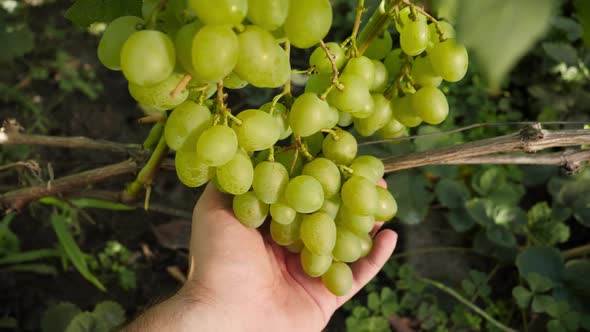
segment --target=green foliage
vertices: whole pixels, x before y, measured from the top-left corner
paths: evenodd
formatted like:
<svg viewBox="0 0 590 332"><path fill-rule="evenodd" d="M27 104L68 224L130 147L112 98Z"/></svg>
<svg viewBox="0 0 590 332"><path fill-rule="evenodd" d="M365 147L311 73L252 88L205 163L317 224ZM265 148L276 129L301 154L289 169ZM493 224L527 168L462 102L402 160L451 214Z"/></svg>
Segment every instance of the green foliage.
<svg viewBox="0 0 590 332"><path fill-rule="evenodd" d="M526 278L532 273L536 273L547 278L556 283L561 282L565 267L560 252L551 247L530 247L520 253L516 260L516 265L519 269L519 273Z"/></svg>
<svg viewBox="0 0 590 332"><path fill-rule="evenodd" d="M65 302L50 306L45 312L41 322L41 328L42 332L106 332L111 331L125 322L125 312L121 305L112 301L105 301L97 304L92 312L82 310L74 304Z"/></svg>
<svg viewBox="0 0 590 332"><path fill-rule="evenodd" d="M397 172L387 177L388 187L396 199L399 207L397 217L403 222L407 224L416 224L421 222L426 216L428 212L428 208L434 197L430 189L432 185L418 172L411 170ZM412 191L407 191L407 188L412 188Z"/></svg>
<svg viewBox="0 0 590 332"><path fill-rule="evenodd" d="M550 208L547 202L540 202L533 206L528 213L528 222L527 227L533 241L538 244L553 245L567 241L570 236L570 232L569 227L565 224L565 220L570 216L566 213L560 213L562 210Z"/></svg>
<svg viewBox="0 0 590 332"><path fill-rule="evenodd" d="M96 22L109 22L121 16L131 15L132 16L142 16L141 8L142 4L142 0L77 0L67 11L65 15L68 19L75 23L79 26L83 28L87 27Z"/></svg>
<svg viewBox="0 0 590 332"><path fill-rule="evenodd" d="M99 279L109 279L114 276L117 280L120 287L124 290L128 291L136 288L136 273L128 266L129 264L130 254L127 248L117 241L108 241L103 251L97 254L96 257L92 256L87 258L88 264L91 270L102 277Z"/></svg>
<svg viewBox="0 0 590 332"><path fill-rule="evenodd" d="M0 45L4 45L0 49L0 63L7 62L24 55L30 52L34 46L34 36L29 27L23 24L9 24L5 22L0 18Z"/></svg>
<svg viewBox="0 0 590 332"><path fill-rule="evenodd" d="M41 328L43 332L60 332L65 331L69 324L72 319L82 312L80 308L75 305L71 303L59 303L48 308L45 312L42 319L41 324Z"/></svg>
<svg viewBox="0 0 590 332"><path fill-rule="evenodd" d="M583 27L583 33L584 41L587 47L590 47L590 4L588 1L580 0L575 0L574 2L578 18Z"/></svg>

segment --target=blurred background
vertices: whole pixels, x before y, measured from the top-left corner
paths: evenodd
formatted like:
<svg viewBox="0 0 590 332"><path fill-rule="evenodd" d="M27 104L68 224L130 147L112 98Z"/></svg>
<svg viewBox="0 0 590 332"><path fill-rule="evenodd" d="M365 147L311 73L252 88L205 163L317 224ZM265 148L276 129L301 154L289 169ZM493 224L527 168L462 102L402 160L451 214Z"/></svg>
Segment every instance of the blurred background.
<svg viewBox="0 0 590 332"><path fill-rule="evenodd" d="M397 217L386 225L400 234L397 250L378 277L332 318L327 331L495 331L507 326L523 331L576 331L590 328L590 247L590 168L577 169L574 175L556 166L468 166L431 166L393 173L386 178L400 208ZM124 205L98 200L79 199L84 196L46 198L31 204L18 213L0 217L0 330L37 331L62 331L73 318L85 323L99 317L110 317L116 322L131 318L147 306L173 293L182 283L187 267L187 249L191 211L201 191L184 187L173 172L161 171L151 193L150 211L143 211L142 204ZM137 121L144 114L129 95L123 75L105 69L97 62L96 49L104 23L82 29L63 17L72 1L58 0L0 0L0 121L15 118L27 133L63 136L83 136L117 142L141 144L152 127ZM473 61L468 76L457 84L443 86L451 107L451 115L440 127L421 126L411 134L426 134L481 123L533 121L590 121L590 53L583 43L583 29L573 1L561 1L554 11L543 36L530 47L498 89L490 90L483 73L488 68ZM101 152L20 145L0 147L0 194L124 160L127 156ZM481 127L458 133L364 147L361 152L388 157L517 132L521 126L509 124ZM344 39L351 33L357 1L333 0L334 22L328 41ZM232 93L229 106L236 110L259 106L274 96L277 91L246 88ZM101 192L117 193L133 176L100 184ZM292 68L306 69L309 51L294 50ZM379 1L366 1L370 13ZM56 224L65 225L65 233L57 231ZM473 305L498 324L473 310ZM391 29L395 45L398 41L395 29ZM565 126L547 125L550 130ZM564 128L582 128L579 124Z"/></svg>

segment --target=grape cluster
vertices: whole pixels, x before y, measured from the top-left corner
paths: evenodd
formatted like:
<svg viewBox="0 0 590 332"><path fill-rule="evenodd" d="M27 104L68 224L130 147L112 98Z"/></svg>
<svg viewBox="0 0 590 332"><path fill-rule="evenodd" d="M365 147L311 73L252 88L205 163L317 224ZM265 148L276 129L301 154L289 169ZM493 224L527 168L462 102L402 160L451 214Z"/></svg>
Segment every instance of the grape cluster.
<svg viewBox="0 0 590 332"><path fill-rule="evenodd" d="M427 23L427 17L415 6L400 8L394 25L400 33L401 49L392 50L393 41L389 32L385 31L368 45L363 57L353 38L343 43L323 43L332 23L332 10L329 0L171 0L165 8L158 8L160 1L144 0L144 18L127 16L116 19L106 29L98 47L98 58L109 69L122 71L128 81L131 96L146 108L162 112L167 118L163 137L169 148L176 151L175 161L178 178L188 187L199 187L211 181L220 191L233 195L233 210L236 217L245 227L258 228L269 220L270 235L275 242L300 255L303 270L311 277L321 277L325 286L335 295L345 295L352 286L353 278L349 264L369 254L372 247L371 232L376 221L389 221L397 212L396 201L389 191L377 185L384 175L384 164L374 156L357 156L357 140L345 127L353 126L360 135L369 136L378 133L385 138L398 137L422 122L438 124L448 116L448 106L445 96L438 88L442 81L456 82L465 75L468 60L465 48L456 43L452 26L444 22ZM240 89L249 84L261 88L285 87L282 93L257 109L246 109L234 115L226 104L224 89ZM288 47L309 48L319 44L310 56L310 76L301 95L293 97L290 90L291 67Z"/></svg>

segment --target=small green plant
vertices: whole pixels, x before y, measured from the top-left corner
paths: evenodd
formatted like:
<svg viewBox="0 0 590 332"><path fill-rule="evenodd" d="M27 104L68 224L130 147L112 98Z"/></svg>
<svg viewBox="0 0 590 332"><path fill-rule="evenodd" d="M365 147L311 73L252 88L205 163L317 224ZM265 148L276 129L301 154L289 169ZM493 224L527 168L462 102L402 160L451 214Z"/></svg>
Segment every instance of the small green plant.
<svg viewBox="0 0 590 332"><path fill-rule="evenodd" d="M107 332L112 331L121 326L125 321L125 311L120 304L110 301L105 301L97 304L92 311L84 311L74 304L67 302L63 302L52 305L45 311L41 321L41 332Z"/></svg>

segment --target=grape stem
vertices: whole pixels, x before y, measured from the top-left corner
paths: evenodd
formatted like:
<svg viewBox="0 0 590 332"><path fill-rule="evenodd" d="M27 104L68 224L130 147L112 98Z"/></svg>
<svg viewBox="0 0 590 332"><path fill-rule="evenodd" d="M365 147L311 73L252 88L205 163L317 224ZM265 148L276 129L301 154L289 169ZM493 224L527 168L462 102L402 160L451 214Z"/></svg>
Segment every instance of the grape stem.
<svg viewBox="0 0 590 332"><path fill-rule="evenodd" d="M384 0L379 7L374 13L365 26L360 32L355 44L359 45L358 50L358 56L362 55L366 50L375 37L376 37L385 30L390 23L395 14L396 8L399 9L398 7L403 0L390 0L388 1Z"/></svg>
<svg viewBox="0 0 590 332"><path fill-rule="evenodd" d="M138 123L142 124L159 123L163 123L165 122L165 118L163 115L159 114L154 114L148 116L142 117L138 119Z"/></svg>
<svg viewBox="0 0 590 332"><path fill-rule="evenodd" d="M347 177L351 177L354 173L354 170L348 166L339 164L338 167L340 171L343 175Z"/></svg>
<svg viewBox="0 0 590 332"><path fill-rule="evenodd" d="M169 0L160 0L160 1L154 8L150 14L148 19L147 22L147 26L148 28L153 29L155 26L157 22L157 18L159 14L166 6Z"/></svg>
<svg viewBox="0 0 590 332"><path fill-rule="evenodd" d="M271 146L269 150L269 154L268 161L273 162L275 161L275 147L273 146Z"/></svg>
<svg viewBox="0 0 590 332"><path fill-rule="evenodd" d="M331 85L324 91L320 97L320 99L325 100L332 89L336 86L338 90L343 90L343 85L338 81L339 75L339 71L335 60L335 56L331 52L322 39L320 42L320 46L325 53L332 66L332 78Z"/></svg>
<svg viewBox="0 0 590 332"><path fill-rule="evenodd" d="M364 6L364 0L358 0L358 4L356 10L356 15L352 33L351 34L350 38L351 44L351 55L352 57L356 57L360 56L357 46L357 38L360 27L362 16L366 9Z"/></svg>
<svg viewBox="0 0 590 332"><path fill-rule="evenodd" d="M217 97L216 99L219 112L223 115L224 119L224 123L228 123L227 122L228 117L230 119L239 126L242 125L242 121L233 115L225 102L226 95L224 92L224 87L223 82L221 79L217 84Z"/></svg>
<svg viewBox="0 0 590 332"><path fill-rule="evenodd" d="M171 98L175 98L185 89L192 79L192 77L190 74L186 74L181 80L175 88L170 94Z"/></svg>
<svg viewBox="0 0 590 332"><path fill-rule="evenodd" d="M434 23L440 41L442 42L447 39L446 38L438 20L431 15L423 8L415 5L408 0L402 0L402 2L410 7L413 15L417 12L423 15L429 20ZM400 19L398 24L402 25L402 23Z"/></svg>
<svg viewBox="0 0 590 332"><path fill-rule="evenodd" d="M332 136L335 141L339 141L340 139L340 138L336 131L332 129L328 128L323 128L325 129L321 129L321 132L326 133Z"/></svg>
<svg viewBox="0 0 590 332"><path fill-rule="evenodd" d="M295 136L295 141L298 147L298 151L300 151L305 157L308 161L310 161L314 159L314 158L310 153L305 143L304 144L300 136Z"/></svg>

